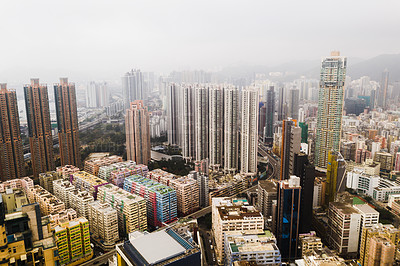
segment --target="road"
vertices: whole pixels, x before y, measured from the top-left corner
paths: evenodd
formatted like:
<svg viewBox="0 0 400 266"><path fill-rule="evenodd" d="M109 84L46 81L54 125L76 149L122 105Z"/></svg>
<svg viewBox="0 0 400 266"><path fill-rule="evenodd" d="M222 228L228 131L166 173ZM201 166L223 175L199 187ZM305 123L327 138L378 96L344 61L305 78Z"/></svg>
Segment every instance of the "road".
<svg viewBox="0 0 400 266"><path fill-rule="evenodd" d="M84 263L80 264L80 266L85 266L100 265L104 264L108 265L108 259L112 257L115 253L116 255L116 251L115 249L102 255L96 257L91 260L88 261Z"/></svg>
<svg viewBox="0 0 400 266"><path fill-rule="evenodd" d="M279 159L275 159L273 155L271 155L268 148L260 141L259 142L258 149L258 153L262 156L267 158L269 162L269 164L272 168L273 171L270 177L271 178L277 179L279 177L280 173L280 161Z"/></svg>

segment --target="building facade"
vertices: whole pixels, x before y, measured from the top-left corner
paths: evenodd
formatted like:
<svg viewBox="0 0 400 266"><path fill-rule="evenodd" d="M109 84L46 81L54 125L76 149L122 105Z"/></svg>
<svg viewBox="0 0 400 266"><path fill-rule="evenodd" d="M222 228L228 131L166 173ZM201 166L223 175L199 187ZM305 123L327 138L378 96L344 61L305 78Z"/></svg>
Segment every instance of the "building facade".
<svg viewBox="0 0 400 266"><path fill-rule="evenodd" d="M7 84L1 82L0 87L0 106L1 110L0 115L0 121L2 130L0 132L0 180L4 181L24 176L25 172L22 143L20 128L19 115L17 104L17 100L16 91L7 89Z"/></svg>
<svg viewBox="0 0 400 266"><path fill-rule="evenodd" d="M148 164L150 158L150 151L151 147L150 142L150 136L149 115L147 107L144 106L143 101L139 100L130 103L130 109L128 109L126 115L125 119L126 135L127 159L134 161L141 164Z"/></svg>
<svg viewBox="0 0 400 266"><path fill-rule="evenodd" d="M344 86L346 74L347 62L347 58L340 56L340 52L331 52L331 56L322 59L320 79L320 83L318 103L317 132L315 157L314 161L317 167L327 168L328 154L330 150L339 151L339 144L341 137L342 118L344 95Z"/></svg>
<svg viewBox="0 0 400 266"><path fill-rule="evenodd" d="M77 111L77 107L75 87L75 83L68 83L68 78L60 78L60 83L54 85L54 94L55 98L57 119L60 153L61 165L73 165L81 168L81 158L80 149L79 132Z"/></svg>
<svg viewBox="0 0 400 266"><path fill-rule="evenodd" d="M49 105L47 86L39 84L39 79L31 79L31 84L24 86L25 99L28 127L30 147L33 174L36 179L40 173L42 173L55 170L54 156L53 151L53 141Z"/></svg>
<svg viewBox="0 0 400 266"><path fill-rule="evenodd" d="M247 88L242 90L241 111L241 147L240 152L241 164L240 173L249 176L255 176L257 173L257 163L258 141L258 97L258 91L253 88Z"/></svg>

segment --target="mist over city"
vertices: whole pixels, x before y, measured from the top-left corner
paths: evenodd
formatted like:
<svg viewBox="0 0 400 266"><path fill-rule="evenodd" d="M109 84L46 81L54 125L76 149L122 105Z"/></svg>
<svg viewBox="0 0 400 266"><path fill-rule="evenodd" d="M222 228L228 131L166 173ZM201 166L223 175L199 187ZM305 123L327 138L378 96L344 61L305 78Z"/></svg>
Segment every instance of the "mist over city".
<svg viewBox="0 0 400 266"><path fill-rule="evenodd" d="M51 266L100 265L120 266L163 265L217 265L240 266L273 265L314 266L339 265L400 265L400 68L399 1L316 1L165 0L161 1L95 0L77 1L22 0L0 2L1 19L0 70L0 266L39 265Z"/></svg>

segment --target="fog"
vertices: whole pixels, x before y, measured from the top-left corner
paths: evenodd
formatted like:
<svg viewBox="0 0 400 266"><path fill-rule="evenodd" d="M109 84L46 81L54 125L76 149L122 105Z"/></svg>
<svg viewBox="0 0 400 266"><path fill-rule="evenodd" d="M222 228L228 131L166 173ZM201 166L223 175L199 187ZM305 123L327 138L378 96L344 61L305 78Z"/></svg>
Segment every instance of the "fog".
<svg viewBox="0 0 400 266"><path fill-rule="evenodd" d="M211 0L191 1L187 0L109 1L90 0L58 1L51 0L39 1L26 0L22 1L2 1L0 5L1 16L0 31L1 35L0 52L0 82L28 82L30 77L39 77L47 83L57 82L59 76L66 76L75 81L95 79L117 79L130 68L140 68L145 71L168 72L172 70L194 69L217 70L227 66L244 65L274 65L295 60L316 60L334 50L339 50L346 56L367 59L378 55L399 52L400 0L375 1L369 0L349 0L323 1L319 0L287 1L249 0L245 1Z"/></svg>

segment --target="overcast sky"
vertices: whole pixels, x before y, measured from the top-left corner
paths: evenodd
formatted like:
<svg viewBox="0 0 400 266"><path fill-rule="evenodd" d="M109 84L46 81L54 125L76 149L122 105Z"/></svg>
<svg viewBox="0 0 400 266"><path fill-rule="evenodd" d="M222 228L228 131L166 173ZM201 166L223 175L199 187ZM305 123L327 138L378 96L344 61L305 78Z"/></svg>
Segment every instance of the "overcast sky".
<svg viewBox="0 0 400 266"><path fill-rule="evenodd" d="M26 82L34 75L49 83L56 81L59 76L68 76L72 79L117 79L130 68L140 68L145 71L167 72L174 69L201 69L212 70L227 66L243 64L273 65L293 60L318 59L334 49L340 50L342 55L367 59L383 53L399 53L400 35L400 0L337 0L333 1L319 0L296 1L274 0L229 0L157 0L130 1L74 0L62 1L18 0L14 1L0 1L0 82Z"/></svg>

